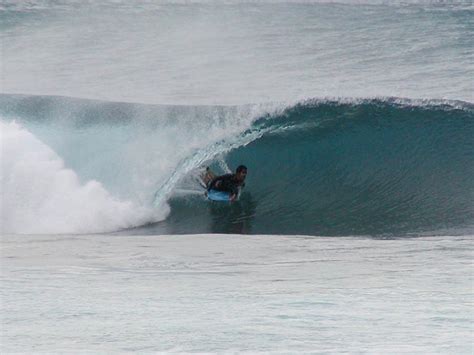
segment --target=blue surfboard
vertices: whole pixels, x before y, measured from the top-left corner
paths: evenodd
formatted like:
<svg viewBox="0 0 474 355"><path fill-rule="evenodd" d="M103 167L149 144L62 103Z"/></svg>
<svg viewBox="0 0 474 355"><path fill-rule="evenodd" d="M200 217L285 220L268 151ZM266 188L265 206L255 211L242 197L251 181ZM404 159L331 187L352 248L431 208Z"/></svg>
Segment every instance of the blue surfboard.
<svg viewBox="0 0 474 355"><path fill-rule="evenodd" d="M230 197L230 193L211 189L212 190L207 191L207 197L209 200L216 201L220 201L227 202L231 201Z"/></svg>

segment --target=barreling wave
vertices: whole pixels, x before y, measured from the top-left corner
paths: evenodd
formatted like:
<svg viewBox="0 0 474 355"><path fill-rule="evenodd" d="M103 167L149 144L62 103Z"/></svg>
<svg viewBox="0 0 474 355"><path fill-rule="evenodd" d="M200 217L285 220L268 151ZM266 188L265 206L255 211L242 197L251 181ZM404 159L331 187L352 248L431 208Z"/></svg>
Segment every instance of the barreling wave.
<svg viewBox="0 0 474 355"><path fill-rule="evenodd" d="M27 129L64 159L65 165L76 173L83 184L91 180L98 181L114 197L144 208L148 215L133 216L125 227L148 225L125 233L259 233L326 235L403 235L435 233L472 234L474 229L474 104L457 101L418 101L397 98L310 100L287 106L279 105L227 107L219 106L158 106L100 102L52 97L28 97L1 95L0 103L3 120L13 120ZM207 202L197 186L191 184L197 168L208 165L219 171L226 165L232 168L242 163L249 167L248 183L239 202L231 205ZM42 203L25 194L20 207L4 206L2 220L14 220L11 213L20 214L26 209L32 214ZM61 210L68 211L67 201L61 201ZM10 223L10 233L22 231ZM150 218L149 208L161 212ZM104 204L104 209L115 208L112 204ZM116 230L125 225L116 223Z"/></svg>

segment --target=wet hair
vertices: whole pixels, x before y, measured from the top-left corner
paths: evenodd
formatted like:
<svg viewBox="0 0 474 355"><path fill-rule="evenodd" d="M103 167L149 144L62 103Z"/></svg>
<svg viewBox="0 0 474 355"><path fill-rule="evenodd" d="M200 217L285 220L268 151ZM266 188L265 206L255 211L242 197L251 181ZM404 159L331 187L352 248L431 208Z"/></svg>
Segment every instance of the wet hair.
<svg viewBox="0 0 474 355"><path fill-rule="evenodd" d="M239 165L236 170L236 172L237 174L243 171L247 171L247 167L243 165Z"/></svg>

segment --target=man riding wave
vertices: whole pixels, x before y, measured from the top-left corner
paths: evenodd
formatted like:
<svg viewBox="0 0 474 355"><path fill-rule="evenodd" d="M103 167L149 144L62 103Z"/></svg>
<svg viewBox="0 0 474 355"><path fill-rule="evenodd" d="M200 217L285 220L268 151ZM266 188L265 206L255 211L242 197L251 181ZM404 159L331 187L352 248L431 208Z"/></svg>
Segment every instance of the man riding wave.
<svg viewBox="0 0 474 355"><path fill-rule="evenodd" d="M224 192L229 193L230 201L234 201L237 197L241 188L245 186L245 181L247 174L247 166L241 165L237 167L235 174L227 174L219 176L215 176L210 170L209 168L206 169L206 173L203 178L203 180L206 185L209 192L212 190Z"/></svg>

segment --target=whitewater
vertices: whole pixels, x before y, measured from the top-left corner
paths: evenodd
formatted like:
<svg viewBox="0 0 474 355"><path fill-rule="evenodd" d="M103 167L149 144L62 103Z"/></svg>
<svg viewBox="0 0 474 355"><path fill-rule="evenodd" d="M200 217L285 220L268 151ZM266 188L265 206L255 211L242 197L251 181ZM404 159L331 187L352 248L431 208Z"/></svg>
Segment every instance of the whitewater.
<svg viewBox="0 0 474 355"><path fill-rule="evenodd" d="M36 352L375 353L472 353L473 318L474 150L474 8L471 1L150 1L5 1L0 4L0 118L1 346L1 352ZM246 186L236 204L220 204L207 201L197 178L207 165L220 174L229 172L241 163L249 167Z"/></svg>

